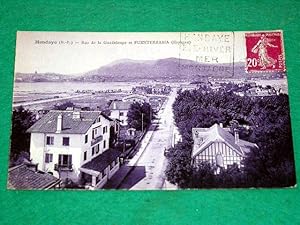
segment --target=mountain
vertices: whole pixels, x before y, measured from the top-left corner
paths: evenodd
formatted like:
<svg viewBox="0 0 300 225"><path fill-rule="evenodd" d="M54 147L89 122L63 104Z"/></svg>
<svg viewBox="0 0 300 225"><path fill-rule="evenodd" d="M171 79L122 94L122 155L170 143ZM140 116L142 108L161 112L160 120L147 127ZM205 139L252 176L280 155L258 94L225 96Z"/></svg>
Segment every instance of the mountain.
<svg viewBox="0 0 300 225"><path fill-rule="evenodd" d="M147 80L162 81L186 81L190 82L197 81L207 77L224 78L245 78L250 76L253 77L266 77L277 76L277 74L268 72L266 73L257 73L247 74L245 71L245 63L241 62L234 63L234 69L232 64L207 64L201 63L191 60L175 58L164 58L166 59L152 60L142 60L122 59L118 60L94 70L75 76L65 75L52 73L38 74L24 74L16 73L16 81L38 82L39 81L85 81L89 82L130 81L143 81Z"/></svg>
<svg viewBox="0 0 300 225"><path fill-rule="evenodd" d="M201 63L191 60L175 58L165 58L167 59L151 60L140 60L124 59L118 60L94 70L88 72L77 78L83 81L140 81L145 80L168 81L187 81L191 82L200 80L207 77L224 78L239 78L258 77L262 78L275 77L282 77L282 74L266 72L246 74L244 62L235 62L234 69L232 64L207 64Z"/></svg>
<svg viewBox="0 0 300 225"><path fill-rule="evenodd" d="M119 60L105 66L103 66L95 70L90 71L82 75L80 79L87 81L126 81L147 80L149 79L163 81L193 81L205 77L232 77L232 64L202 64L195 61L175 58L165 58L167 59L151 60L146 60L142 61L136 60ZM235 66L235 76L240 77L245 75L244 63L237 63Z"/></svg>

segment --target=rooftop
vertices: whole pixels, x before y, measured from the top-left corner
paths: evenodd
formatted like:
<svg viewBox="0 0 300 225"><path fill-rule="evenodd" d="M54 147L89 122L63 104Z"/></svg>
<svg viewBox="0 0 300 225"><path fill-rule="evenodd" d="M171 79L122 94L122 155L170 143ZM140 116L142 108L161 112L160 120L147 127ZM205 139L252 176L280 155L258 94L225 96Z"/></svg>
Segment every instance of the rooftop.
<svg viewBox="0 0 300 225"><path fill-rule="evenodd" d="M120 100L114 100L116 101L112 101L109 107L110 110L129 110L130 106L131 106L132 102L124 102Z"/></svg>
<svg viewBox="0 0 300 225"><path fill-rule="evenodd" d="M235 137L230 133L228 128L223 128L218 125L219 124L215 124L209 128L193 128L192 130L194 142L196 138L197 140L196 134L201 137L203 138L203 142L202 142L198 145L196 149L194 147L193 156L194 156L203 151L209 145L213 142L224 142L226 143L234 149L241 155L245 155L244 154L249 152L253 147L257 147L258 146L254 143L249 142L241 139L239 139L237 143L235 140Z"/></svg>
<svg viewBox="0 0 300 225"><path fill-rule="evenodd" d="M60 133L65 134L85 134L88 130L100 115L107 119L110 118L99 111L80 111L80 118L73 118L73 111L69 111L67 110L63 111L57 110L52 110L45 115L28 129L27 132L34 133L56 133L57 129L57 119L59 115L62 115L62 129Z"/></svg>
<svg viewBox="0 0 300 225"><path fill-rule="evenodd" d="M9 169L8 174L8 188L11 189L29 189L27 190L34 189L48 189L53 187L59 183L60 181L61 180L55 177L50 174L39 171L35 171L31 169L28 168L26 164L22 164L20 165Z"/></svg>
<svg viewBox="0 0 300 225"><path fill-rule="evenodd" d="M81 166L82 168L96 171L101 172L106 168L115 160L121 155L121 152L117 150L113 149L110 149L105 151L101 154L85 164Z"/></svg>

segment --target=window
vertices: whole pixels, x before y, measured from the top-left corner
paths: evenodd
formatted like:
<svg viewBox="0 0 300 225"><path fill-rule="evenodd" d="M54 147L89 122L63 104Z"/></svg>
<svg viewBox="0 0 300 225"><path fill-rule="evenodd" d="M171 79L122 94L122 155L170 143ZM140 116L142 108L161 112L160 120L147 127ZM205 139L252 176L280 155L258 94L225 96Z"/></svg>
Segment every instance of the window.
<svg viewBox="0 0 300 225"><path fill-rule="evenodd" d="M92 139L95 139L96 138L98 133L98 128L99 130L101 126L99 126L95 128L92 130Z"/></svg>
<svg viewBox="0 0 300 225"><path fill-rule="evenodd" d="M99 153L99 146L100 148L99 143L96 147L96 154Z"/></svg>
<svg viewBox="0 0 300 225"><path fill-rule="evenodd" d="M92 147L92 157L95 153L95 150L96 146Z"/></svg>
<svg viewBox="0 0 300 225"><path fill-rule="evenodd" d="M45 156L45 163L51 163L53 160L53 154L46 153Z"/></svg>
<svg viewBox="0 0 300 225"><path fill-rule="evenodd" d="M72 164L72 155L64 155L60 154L59 156L59 160L58 164L64 166L71 166Z"/></svg>
<svg viewBox="0 0 300 225"><path fill-rule="evenodd" d="M69 137L63 137L63 146L69 146L69 139L70 141Z"/></svg>
<svg viewBox="0 0 300 225"><path fill-rule="evenodd" d="M107 133L108 130L106 125L104 128L103 126L103 134Z"/></svg>
<svg viewBox="0 0 300 225"><path fill-rule="evenodd" d="M101 122L101 117L98 117L97 122Z"/></svg>
<svg viewBox="0 0 300 225"><path fill-rule="evenodd" d="M89 134L85 135L85 143L89 142L88 141L88 135Z"/></svg>
<svg viewBox="0 0 300 225"><path fill-rule="evenodd" d="M104 140L103 143L103 147L105 150L106 146L106 140Z"/></svg>
<svg viewBox="0 0 300 225"><path fill-rule="evenodd" d="M87 160L87 151L85 151L84 154L84 160L83 158L84 161Z"/></svg>
<svg viewBox="0 0 300 225"><path fill-rule="evenodd" d="M47 136L47 140L46 141L47 145L53 145L54 143L54 137L52 136Z"/></svg>
<svg viewBox="0 0 300 225"><path fill-rule="evenodd" d="M120 116L124 116L124 112L120 112Z"/></svg>

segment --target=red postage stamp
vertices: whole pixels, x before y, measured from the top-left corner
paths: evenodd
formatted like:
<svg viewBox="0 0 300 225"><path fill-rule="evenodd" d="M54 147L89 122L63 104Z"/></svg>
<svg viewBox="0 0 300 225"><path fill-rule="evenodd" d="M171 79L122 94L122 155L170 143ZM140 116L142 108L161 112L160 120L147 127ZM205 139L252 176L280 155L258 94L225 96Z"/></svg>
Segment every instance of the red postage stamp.
<svg viewBox="0 0 300 225"><path fill-rule="evenodd" d="M282 72L285 71L285 63L283 45L282 36L282 32L278 31L274 32L261 32L245 33L246 45L246 72L273 72L278 71Z"/></svg>

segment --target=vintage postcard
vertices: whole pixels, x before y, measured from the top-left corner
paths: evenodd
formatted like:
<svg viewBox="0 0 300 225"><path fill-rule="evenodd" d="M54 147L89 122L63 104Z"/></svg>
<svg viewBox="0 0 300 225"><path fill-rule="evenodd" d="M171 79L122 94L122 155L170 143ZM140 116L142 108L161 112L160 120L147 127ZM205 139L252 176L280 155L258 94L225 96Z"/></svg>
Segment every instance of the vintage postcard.
<svg viewBox="0 0 300 225"><path fill-rule="evenodd" d="M269 31L227 32L100 33L70 32L17 32L10 158L7 184L9 189L71 189L94 190L105 189L140 190L164 190L218 188L279 187L295 187L296 181L283 38L282 30Z"/></svg>

